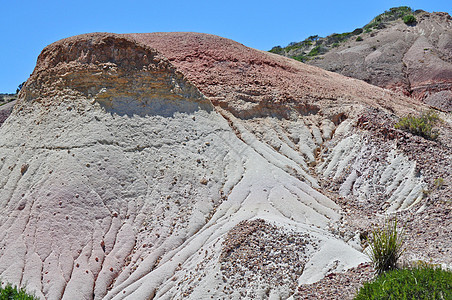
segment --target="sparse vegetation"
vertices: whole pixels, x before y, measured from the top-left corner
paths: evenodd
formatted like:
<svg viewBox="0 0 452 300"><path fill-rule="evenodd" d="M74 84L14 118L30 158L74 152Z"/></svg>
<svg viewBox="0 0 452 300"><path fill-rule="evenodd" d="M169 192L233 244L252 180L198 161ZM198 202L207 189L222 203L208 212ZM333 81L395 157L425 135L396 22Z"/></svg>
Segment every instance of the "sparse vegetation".
<svg viewBox="0 0 452 300"><path fill-rule="evenodd" d="M368 254L373 263L378 275L387 271L397 269L397 262L404 250L403 245L403 233L399 232L397 228L397 218L386 220L383 228L375 228L372 232L371 236L368 240L369 248Z"/></svg>
<svg viewBox="0 0 452 300"><path fill-rule="evenodd" d="M269 49L269 52L277 54L282 54L284 52L281 46L277 46L273 47L270 51Z"/></svg>
<svg viewBox="0 0 452 300"><path fill-rule="evenodd" d="M428 111L424 112L419 116L409 115L400 119L398 123L395 124L395 128L407 131L413 134L421 136L428 139L435 140L439 136L439 132L433 128L440 119L437 113L432 110Z"/></svg>
<svg viewBox="0 0 452 300"><path fill-rule="evenodd" d="M303 62L307 61L309 58L307 56L303 55L299 55L292 57L292 58L298 61Z"/></svg>
<svg viewBox="0 0 452 300"><path fill-rule="evenodd" d="M355 298L355 300L382 299L452 299L452 272L447 270L442 270L441 268L424 264L413 268L394 270L380 275L372 282L365 283Z"/></svg>
<svg viewBox="0 0 452 300"><path fill-rule="evenodd" d="M313 35L300 42L291 42L285 47L277 46L272 48L269 52L288 56L302 62L312 59L316 56L327 53L330 49L338 47L341 43L356 37L356 41L363 41L362 33L368 33L375 29L382 29L386 27L385 23L388 22L407 17L411 20L411 16L415 20L415 15L418 11L414 12L410 7L406 6L392 8L377 16L369 23L362 28L357 28L351 32L335 33L325 37L320 37L317 35Z"/></svg>
<svg viewBox="0 0 452 300"><path fill-rule="evenodd" d="M391 8L383 13L374 18L370 23L363 27L366 32L375 28L377 29L384 28L384 24L382 23L393 21L398 19L403 18L408 15L412 15L413 11L410 7L406 6L399 6L401 7L397 7Z"/></svg>
<svg viewBox="0 0 452 300"><path fill-rule="evenodd" d="M5 285L7 286L1 287L0 288L0 300L38 300L38 298L29 294L28 295L24 289L19 289L9 284Z"/></svg>
<svg viewBox="0 0 452 300"><path fill-rule="evenodd" d="M320 46L317 46L313 48L308 54L308 56L316 56L320 54Z"/></svg>

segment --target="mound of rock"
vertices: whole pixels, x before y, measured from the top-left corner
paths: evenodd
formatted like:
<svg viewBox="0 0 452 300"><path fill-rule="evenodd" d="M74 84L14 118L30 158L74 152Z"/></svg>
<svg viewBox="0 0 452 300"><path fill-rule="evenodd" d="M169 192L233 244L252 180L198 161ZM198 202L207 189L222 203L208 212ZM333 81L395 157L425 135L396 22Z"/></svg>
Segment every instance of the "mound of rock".
<svg viewBox="0 0 452 300"><path fill-rule="evenodd" d="M344 272L367 261L359 239L359 227L348 218L354 207L362 213L355 221L362 221L363 215L385 212L413 211L425 206L422 187L428 186L415 160L398 148L398 140L379 135L372 139L376 128L363 126L363 116L371 117L369 110L389 120L420 109L412 99L369 84L276 55L252 49L233 41L212 35L189 33L116 34L94 33L64 39L45 48L39 57L35 70L22 89L13 112L0 129L0 257L0 279L25 287L43 299L126 299L287 298L301 290L299 285L317 282L329 274ZM378 195L378 201L366 209L361 205ZM346 206L340 201L344 196L350 197ZM384 139L387 151L378 150ZM449 140L442 137L438 142L448 145ZM336 182L335 188L328 188L328 182ZM364 172L370 165L372 172Z"/></svg>

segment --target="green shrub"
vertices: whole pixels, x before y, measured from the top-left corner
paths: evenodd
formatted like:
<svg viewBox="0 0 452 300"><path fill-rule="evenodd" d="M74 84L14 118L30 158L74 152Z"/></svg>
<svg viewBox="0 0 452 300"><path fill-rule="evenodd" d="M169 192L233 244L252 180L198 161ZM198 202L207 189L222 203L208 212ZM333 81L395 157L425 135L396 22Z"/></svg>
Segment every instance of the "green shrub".
<svg viewBox="0 0 452 300"><path fill-rule="evenodd" d="M358 28L356 29L351 33L354 35L358 35L362 33L363 33L363 29L362 28Z"/></svg>
<svg viewBox="0 0 452 300"><path fill-rule="evenodd" d="M435 125L440 119L437 113L432 110L424 112L418 117L411 115L401 118L397 124L395 124L395 128L407 131L413 134L421 136L425 138L434 140L438 137L439 133L438 131L433 129Z"/></svg>
<svg viewBox="0 0 452 300"><path fill-rule="evenodd" d="M430 299L452 299L452 272L437 267L425 265L423 265L410 269L403 269L387 272L379 276L372 282L364 283L354 300L374 299Z"/></svg>
<svg viewBox="0 0 452 300"><path fill-rule="evenodd" d="M378 275L379 274L397 268L397 262L404 250L403 245L403 233L399 233L397 229L397 218L386 220L383 228L375 228L372 232L371 238L368 239L369 247L368 254L373 263Z"/></svg>
<svg viewBox="0 0 452 300"><path fill-rule="evenodd" d="M363 41L363 38L360 36L359 35L356 39L356 41Z"/></svg>
<svg viewBox="0 0 452 300"><path fill-rule="evenodd" d="M298 55L296 56L295 56L290 57L296 60L302 62L304 62L310 59L304 55Z"/></svg>
<svg viewBox="0 0 452 300"><path fill-rule="evenodd" d="M18 289L17 287L13 287L9 284L5 285L2 289L2 287L0 287L0 300L38 300L38 298L34 296L27 294L25 290L23 289Z"/></svg>
<svg viewBox="0 0 452 300"><path fill-rule="evenodd" d="M415 24L416 22L416 18L412 15L407 15L403 17L403 19L404 23L408 25Z"/></svg>
<svg viewBox="0 0 452 300"><path fill-rule="evenodd" d="M320 38L319 37L318 35L313 35L311 36L310 36L306 39L304 40L307 41L316 41Z"/></svg>

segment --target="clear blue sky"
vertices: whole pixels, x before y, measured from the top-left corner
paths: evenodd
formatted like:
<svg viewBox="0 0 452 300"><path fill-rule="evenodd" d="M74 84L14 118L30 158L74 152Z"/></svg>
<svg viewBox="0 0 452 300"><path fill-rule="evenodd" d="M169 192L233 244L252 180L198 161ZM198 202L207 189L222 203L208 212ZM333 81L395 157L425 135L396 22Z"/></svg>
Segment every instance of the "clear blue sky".
<svg viewBox="0 0 452 300"><path fill-rule="evenodd" d="M148 32L189 31L214 34L235 40L247 46L263 50L268 50L277 45L284 46L293 41L300 41L311 35L325 36L330 34L351 31L366 24L375 16L392 7L406 5L416 9L422 9L428 11L444 11L452 14L452 0L392 1L388 0L372 1L340 1L336 0L320 1L313 0L307 1L269 1L265 0L257 1L236 0L222 1L195 1L161 0L157 1L131 0L127 1L65 0L0 0L0 30L2 42L0 49L0 93L13 93L19 84L27 79L33 70L38 55L45 46L60 39L79 34L91 32L113 32L117 33Z"/></svg>

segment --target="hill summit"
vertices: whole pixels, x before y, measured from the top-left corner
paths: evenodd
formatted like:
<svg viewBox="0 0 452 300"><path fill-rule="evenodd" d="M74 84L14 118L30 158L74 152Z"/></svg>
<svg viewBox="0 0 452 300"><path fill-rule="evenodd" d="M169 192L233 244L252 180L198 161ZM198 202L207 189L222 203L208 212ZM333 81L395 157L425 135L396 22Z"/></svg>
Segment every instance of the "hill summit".
<svg viewBox="0 0 452 300"><path fill-rule="evenodd" d="M366 25L351 32L330 35L324 38L312 36L301 42L291 44L286 47L275 47L269 51L279 54L313 65L351 77L363 80L371 84L401 92L436 108L446 111L452 110L452 53L452 19L449 14L441 12L430 13L420 10L414 11L407 6L393 8L379 15Z"/></svg>

